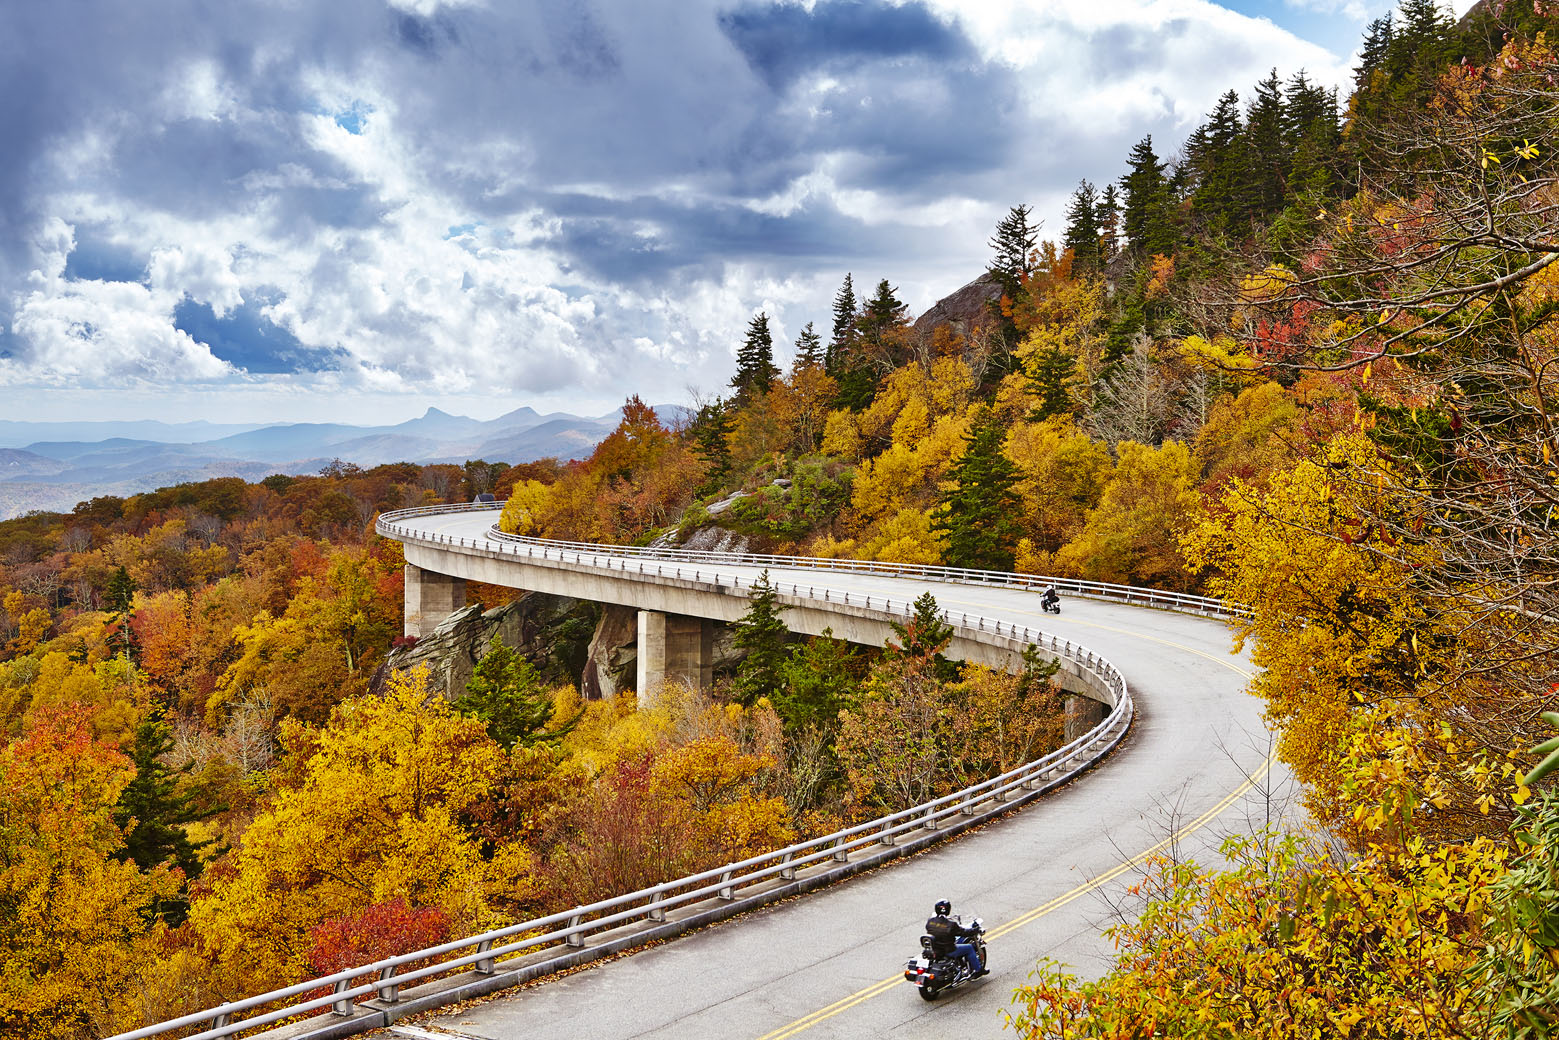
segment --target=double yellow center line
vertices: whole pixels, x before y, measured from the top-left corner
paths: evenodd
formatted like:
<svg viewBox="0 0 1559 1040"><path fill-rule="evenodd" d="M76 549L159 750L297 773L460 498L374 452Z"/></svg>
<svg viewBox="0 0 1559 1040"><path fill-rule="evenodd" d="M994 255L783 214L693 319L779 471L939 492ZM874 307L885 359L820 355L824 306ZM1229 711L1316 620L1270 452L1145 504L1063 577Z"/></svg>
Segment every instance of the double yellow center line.
<svg viewBox="0 0 1559 1040"><path fill-rule="evenodd" d="M1270 756L1235 789L1206 811L1159 842L1107 870L1091 880L1026 912L987 933L989 938L1000 938L1103 886L1122 874L1141 866L1150 858L1180 839L1204 828L1267 776L1274 762ZM785 1040L898 986L904 980L901 972L872 984L821 1009L761 1036L757 1040ZM1122 633L1170 647L1209 659L1250 679L1254 674L1224 658L1178 643L1096 623L1079 622L1088 626Z"/></svg>

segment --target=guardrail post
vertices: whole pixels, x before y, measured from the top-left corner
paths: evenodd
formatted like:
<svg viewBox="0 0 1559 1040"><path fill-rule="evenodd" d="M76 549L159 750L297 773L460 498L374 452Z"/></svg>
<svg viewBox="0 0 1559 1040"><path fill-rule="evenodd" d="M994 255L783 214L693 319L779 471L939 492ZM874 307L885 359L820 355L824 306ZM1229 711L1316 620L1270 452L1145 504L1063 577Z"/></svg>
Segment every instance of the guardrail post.
<svg viewBox="0 0 1559 1040"><path fill-rule="evenodd" d="M377 994L379 999L386 1003L398 1003L399 991L399 985L379 985ZM379 977L381 983L387 982L394 977L396 969L394 964L381 969Z"/></svg>
<svg viewBox="0 0 1559 1040"><path fill-rule="evenodd" d="M733 901L735 897L734 894L734 887L729 883L732 876L732 871L727 870L722 873L720 880L722 884L718 894L720 899L727 901Z"/></svg>
<svg viewBox="0 0 1559 1040"><path fill-rule="evenodd" d="M792 853L787 852L782 858L779 876L782 880L793 880L796 876L796 868L792 865L793 857Z"/></svg>
<svg viewBox="0 0 1559 1040"><path fill-rule="evenodd" d="M877 840L879 844L891 846L895 844L896 836L893 832L890 825L887 829L877 835Z"/></svg>
<svg viewBox="0 0 1559 1040"><path fill-rule="evenodd" d="M843 847L845 840L842 836L835 840L832 859L839 862L848 862L848 852Z"/></svg>
<svg viewBox="0 0 1559 1040"><path fill-rule="evenodd" d="M666 911L664 906L659 904L664 894L664 888L657 888L652 894L647 916L651 921L662 922L666 921Z"/></svg>
<svg viewBox="0 0 1559 1040"><path fill-rule="evenodd" d="M220 1029L230 1024L232 1018L231 1013L222 1013L209 1020L211 1029Z"/></svg>
<svg viewBox="0 0 1559 1040"><path fill-rule="evenodd" d="M565 939L566 945L573 947L583 947L585 943L583 935L578 931L581 921L581 915L575 915L570 918L569 927L571 930Z"/></svg>
<svg viewBox="0 0 1559 1040"><path fill-rule="evenodd" d="M482 975L492 975L495 971L495 958L487 957L477 961L473 967L474 973ZM484 939L477 946L477 953L486 953L492 949L493 941L489 939Z"/></svg>
<svg viewBox="0 0 1559 1040"><path fill-rule="evenodd" d="M352 1016L353 1004L351 998L335 1000L332 1004L332 1013L338 1016L347 1017ZM351 988L351 979L338 980L334 985L333 992L339 994Z"/></svg>
<svg viewBox="0 0 1559 1040"><path fill-rule="evenodd" d="M938 821L935 816L935 809L929 808L925 811L923 826L925 829L938 830Z"/></svg>

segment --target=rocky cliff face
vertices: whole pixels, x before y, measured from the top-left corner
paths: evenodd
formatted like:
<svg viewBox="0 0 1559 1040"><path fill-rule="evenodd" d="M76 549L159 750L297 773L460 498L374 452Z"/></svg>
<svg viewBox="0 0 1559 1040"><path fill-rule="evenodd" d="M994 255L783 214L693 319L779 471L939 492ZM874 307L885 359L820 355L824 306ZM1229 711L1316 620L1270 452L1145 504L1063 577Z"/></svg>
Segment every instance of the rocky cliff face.
<svg viewBox="0 0 1559 1040"><path fill-rule="evenodd" d="M506 645L520 650L548 682L578 682L589 638L603 609L592 602L528 592L512 603L486 611L473 604L451 614L433 633L410 645L391 650L374 681L376 690L390 671L404 671L426 665L430 674L430 688L453 700L464 693L467 681L495 635Z"/></svg>
<svg viewBox="0 0 1559 1040"><path fill-rule="evenodd" d="M967 337L976 326L990 324L994 319L988 304L1000 299L1002 290L992 275L987 272L936 303L914 322L912 328L917 336L929 338L938 326L947 325L956 333Z"/></svg>

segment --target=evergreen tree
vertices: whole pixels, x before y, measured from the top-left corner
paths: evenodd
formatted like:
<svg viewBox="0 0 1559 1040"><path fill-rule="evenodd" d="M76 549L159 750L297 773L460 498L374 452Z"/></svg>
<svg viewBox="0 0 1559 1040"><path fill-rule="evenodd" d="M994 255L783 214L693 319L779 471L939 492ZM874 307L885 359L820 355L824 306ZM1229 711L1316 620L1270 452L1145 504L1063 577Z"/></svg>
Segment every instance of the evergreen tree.
<svg viewBox="0 0 1559 1040"><path fill-rule="evenodd" d="M907 323L907 306L897 298L895 289L887 279L881 279L873 296L865 304L857 321L858 335L869 345L878 344L890 331Z"/></svg>
<svg viewBox="0 0 1559 1040"><path fill-rule="evenodd" d="M1027 417L1034 421L1042 421L1053 416L1072 413L1074 409L1073 391L1077 381L1077 362L1073 356L1058 346L1052 345L1037 351L1028 359L1026 372L1029 392L1040 398Z"/></svg>
<svg viewBox="0 0 1559 1040"><path fill-rule="evenodd" d="M825 371L837 379L853 353L855 334L855 325L858 315L858 303L854 292L852 274L847 273L843 283L836 294L833 305L833 327L825 358Z"/></svg>
<svg viewBox="0 0 1559 1040"><path fill-rule="evenodd" d="M779 373L773 362L773 346L766 313L761 312L750 321L744 344L737 353L737 371L731 382L731 386L736 389L738 398L744 400L756 393L766 393L770 388L773 380Z"/></svg>
<svg viewBox="0 0 1559 1040"><path fill-rule="evenodd" d="M1122 204L1122 226L1130 248L1139 257L1174 252L1175 233L1169 210L1169 187L1165 174L1165 166L1153 151L1151 135L1134 146L1128 161L1128 172L1121 180L1124 198Z"/></svg>
<svg viewBox="0 0 1559 1040"><path fill-rule="evenodd" d="M790 730L812 726L831 732L837 728L839 712L849 703L862 678L866 665L859 651L846 642L833 638L831 629L825 629L821 635L793 648L783 668L783 681L772 697L773 706Z"/></svg>
<svg viewBox="0 0 1559 1040"><path fill-rule="evenodd" d="M1120 229L1121 201L1115 185L1107 182L1101 195L1096 215L1101 237L1101 264L1108 265L1118 255L1120 248Z"/></svg>
<svg viewBox="0 0 1559 1040"><path fill-rule="evenodd" d="M1249 165L1248 182L1249 199L1255 214L1261 217L1270 217L1283 209L1292 148L1289 139L1282 87L1275 68L1255 86L1246 121L1247 152Z"/></svg>
<svg viewBox="0 0 1559 1040"><path fill-rule="evenodd" d="M1369 23L1360 52L1360 64L1354 71L1355 89L1364 90L1370 83L1373 73L1382 67L1393 38L1393 15L1389 12L1383 16L1375 19Z"/></svg>
<svg viewBox="0 0 1559 1040"><path fill-rule="evenodd" d="M774 698L783 690L786 666L789 656L787 650L788 630L781 619L777 593L766 569L751 586L749 611L736 625L735 646L745 654L736 674L733 695L739 703L750 706L762 698Z"/></svg>
<svg viewBox="0 0 1559 1040"><path fill-rule="evenodd" d="M700 496L710 494L723 488L731 470L732 458L727 441L734 425L727 403L717 398L700 407L688 429L693 453L706 464L705 477L697 492Z"/></svg>
<svg viewBox="0 0 1559 1040"><path fill-rule="evenodd" d="M1193 133L1187 144L1187 167L1192 183L1192 202L1194 210L1203 227L1215 233L1226 233L1247 223L1251 212L1250 170L1251 158L1241 118L1238 92L1231 90L1223 94L1209 120Z"/></svg>
<svg viewBox="0 0 1559 1040"><path fill-rule="evenodd" d="M815 330L813 322L808 322L799 335L795 344L795 355L794 370L820 365L823 361L823 354L821 338Z"/></svg>
<svg viewBox="0 0 1559 1040"><path fill-rule="evenodd" d="M1067 226L1064 238L1064 247L1072 251L1075 272L1097 272L1102 265L1100 248L1101 232L1098 221L1098 212L1100 203L1096 189L1092 183L1084 178L1073 193L1067 212Z"/></svg>
<svg viewBox="0 0 1559 1040"><path fill-rule="evenodd" d="M125 833L125 846L117 855L121 861L132 860L142 872L164 863L180 868L187 882L199 877L204 868L200 852L215 843L211 840L192 841L184 826L207 819L223 810L221 806L201 808L199 804L204 793L199 787L181 782L194 767L192 761L172 770L163 762L174 746L170 730L160 710L153 710L137 726L129 754L137 773L123 791L112 813L114 821ZM150 911L177 927L187 914L187 898L182 896L153 906Z"/></svg>
<svg viewBox="0 0 1559 1040"><path fill-rule="evenodd" d="M965 436L965 450L949 473L950 481L933 516L931 528L942 533L945 541L944 561L951 567L1011 571L1018 534L1017 519L1021 503L1014 489L1020 473L1002 451L1006 430L996 411L982 406L974 416L970 431Z"/></svg>
<svg viewBox="0 0 1559 1040"><path fill-rule="evenodd" d="M139 587L122 564L113 574L105 591L104 605L113 617L114 630L110 638L110 645L119 654L132 659L135 655L134 635L131 626L134 594Z"/></svg>
<svg viewBox="0 0 1559 1040"><path fill-rule="evenodd" d="M988 270L1000 288L1002 297L988 301L987 307L997 332L998 350L991 363L992 373L998 378L1003 373L1011 370L1015 362L1013 351L1021 338L1009 313L1003 309L1002 300L1017 300L1023 288L1023 281L1034 273L1034 249L1038 239L1039 223L1030 223L1031 210L1025 203L1009 208L1009 213L999 221L993 238L988 241L995 254Z"/></svg>
<svg viewBox="0 0 1559 1040"><path fill-rule="evenodd" d="M546 729L553 717L554 706L544 689L539 674L523 655L508 647L495 635L466 685L466 693L451 703L455 709L483 720L490 737L508 751L517 744L525 746L562 739L578 721L578 715L551 731Z"/></svg>
<svg viewBox="0 0 1559 1040"><path fill-rule="evenodd" d="M988 241L995 254L988 268L1009 296L1015 296L1023 279L1033 273L1032 254L1038 239L1039 225L1029 223L1031 210L1025 203L1009 208L1009 214L998 222L994 237Z"/></svg>
<svg viewBox="0 0 1559 1040"><path fill-rule="evenodd" d="M955 629L943 619L941 609L930 591L925 591L913 602L913 614L907 623L890 622L891 626L899 641L897 645L890 643L887 648L889 654L910 658L930 658L934 663L934 673L941 682L952 682L958 677L959 665L947 659L942 653L950 643Z"/></svg>

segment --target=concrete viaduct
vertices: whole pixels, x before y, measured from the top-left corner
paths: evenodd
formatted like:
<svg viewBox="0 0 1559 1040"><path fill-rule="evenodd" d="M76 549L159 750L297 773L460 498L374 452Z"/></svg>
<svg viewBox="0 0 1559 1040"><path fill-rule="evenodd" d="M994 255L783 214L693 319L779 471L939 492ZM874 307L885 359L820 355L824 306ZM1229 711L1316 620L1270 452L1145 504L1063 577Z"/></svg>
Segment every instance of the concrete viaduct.
<svg viewBox="0 0 1559 1040"><path fill-rule="evenodd" d="M492 530L496 509L447 506L385 514L377 530L406 546L408 634L425 634L464 601L464 581L475 580L632 606L639 611L640 691L674 678L707 683L709 624L743 616L751 582L768 569L790 629L881 645L918 595L930 589L956 632L950 655L1010 668L1030 644L1062 661L1061 681L1078 705L1111 705L1107 717L1045 757L931 802L700 874L367 964L125 1033L112 1040L152 1040L195 1028L192 1040L214 1040L271 1026L257 1040L328 1040L380 1028L398 1040L505 1040L558 1033L621 1040L918 1038L1010 1036L1000 1015L1038 957L1053 957L1091 973L1104 969L1113 952L1101 934L1151 855L1216 856L1220 833L1249 831L1289 816L1258 701L1246 694L1249 663L1232 653L1222 605L1195 596L1063 581L1064 616L1041 615L1032 577L922 567L643 550L510 539ZM986 918L994 976L930 1006L906 990L899 973L934 899ZM535 987L522 984L631 949L640 951ZM461 1002L502 993L479 1007Z"/></svg>
<svg viewBox="0 0 1559 1040"><path fill-rule="evenodd" d="M465 605L465 583L471 581L636 608L637 692L642 705L670 680L702 689L712 682L713 622L735 622L748 612L750 584L766 569L779 589L785 624L795 634L831 636L854 643L879 647L895 635L891 624L908 613L914 595L947 581L947 569L739 554L627 551L613 547L507 538L494 529L499 512L490 507L455 513L447 506L419 516L414 510L393 514L379 524L379 532L403 542L405 557L405 635L421 638L432 634L445 619ZM952 608L945 611L955 633L947 656L1012 671L1021 666L1022 635L978 628L984 616ZM1076 696L1068 705L1068 732L1081 732L1099 721L1115 700L1082 658L1059 654L1058 684ZM828 569L810 569L809 562L828 565ZM1198 597L1176 597L1189 603Z"/></svg>

